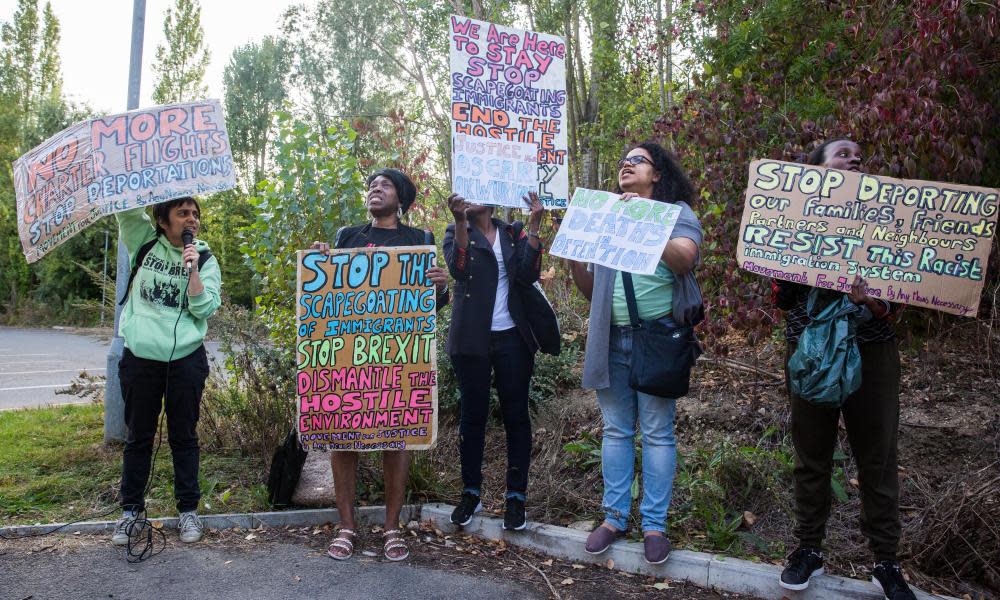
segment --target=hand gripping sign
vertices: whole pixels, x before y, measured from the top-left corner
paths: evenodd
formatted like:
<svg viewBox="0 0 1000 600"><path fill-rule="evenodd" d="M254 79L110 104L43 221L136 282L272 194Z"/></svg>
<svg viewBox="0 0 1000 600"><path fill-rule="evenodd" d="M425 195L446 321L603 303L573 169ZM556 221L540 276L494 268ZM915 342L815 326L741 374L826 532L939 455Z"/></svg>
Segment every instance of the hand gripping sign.
<svg viewBox="0 0 1000 600"><path fill-rule="evenodd" d="M84 121L67 128L20 157L13 165L19 235L27 262L34 262L103 216L184 196L217 192L235 187L235 173L221 105L216 99L198 102L159 106Z"/></svg>

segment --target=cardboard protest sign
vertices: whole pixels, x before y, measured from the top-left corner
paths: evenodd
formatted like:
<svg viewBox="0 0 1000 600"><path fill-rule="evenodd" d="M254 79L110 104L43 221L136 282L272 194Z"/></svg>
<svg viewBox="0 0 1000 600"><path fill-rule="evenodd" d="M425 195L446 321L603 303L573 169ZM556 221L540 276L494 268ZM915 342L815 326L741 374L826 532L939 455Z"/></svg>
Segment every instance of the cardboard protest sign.
<svg viewBox="0 0 1000 600"><path fill-rule="evenodd" d="M996 231L999 191L995 189L885 177L771 160L759 160L751 163L737 256L740 267L754 274L847 292L856 274L866 279L870 296L965 316L976 316L991 245Z"/></svg>
<svg viewBox="0 0 1000 600"><path fill-rule="evenodd" d="M103 216L184 196L221 191L235 187L231 150L220 103L215 100L159 106L85 121L69 127L20 157L13 165L19 234L27 262L33 262Z"/></svg>
<svg viewBox="0 0 1000 600"><path fill-rule="evenodd" d="M608 192L577 188L549 251L554 256L606 266L616 270L649 275L654 273L681 211L679 206L664 202L640 198L622 201L619 195Z"/></svg>
<svg viewBox="0 0 1000 600"><path fill-rule="evenodd" d="M451 114L453 150L452 190L473 203L525 208L521 198L527 191L536 191L545 208L566 208L568 197L567 135L565 129L566 77L565 73L566 43L562 38L544 33L527 31L453 15L450 19L450 61L452 92ZM534 150L535 160L529 160L530 150Z"/></svg>
<svg viewBox="0 0 1000 600"><path fill-rule="evenodd" d="M298 251L297 302L297 430L301 444L307 449L355 451L427 449L433 445L437 436L436 289L426 277L426 270L435 264L436 249L432 246L337 249L328 256L315 251Z"/></svg>

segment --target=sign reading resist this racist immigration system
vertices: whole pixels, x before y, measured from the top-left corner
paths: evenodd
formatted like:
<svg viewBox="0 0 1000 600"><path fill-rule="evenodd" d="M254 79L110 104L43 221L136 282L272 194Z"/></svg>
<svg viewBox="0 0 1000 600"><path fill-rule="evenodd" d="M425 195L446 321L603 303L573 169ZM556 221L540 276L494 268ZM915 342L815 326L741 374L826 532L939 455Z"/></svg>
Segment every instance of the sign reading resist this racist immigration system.
<svg viewBox="0 0 1000 600"><path fill-rule="evenodd" d="M544 33L522 30L453 15L450 20L451 115L453 150L452 163L453 191L473 203L525 208L521 197L529 191L536 191L545 208L565 208L568 200L567 136L565 129L566 81L566 43L562 38Z"/></svg>
<svg viewBox="0 0 1000 600"><path fill-rule="evenodd" d="M997 227L998 189L885 177L771 160L758 160L751 163L737 256L740 267L755 274L846 292L857 274L866 279L869 295L891 301L972 317L976 316L992 243Z"/></svg>
<svg viewBox="0 0 1000 600"><path fill-rule="evenodd" d="M437 435L436 288L426 277L426 270L435 264L436 251L433 246L336 250L327 255L314 251L298 252L297 322L297 428L301 444L307 449L354 451L427 449L434 444Z"/></svg>
<svg viewBox="0 0 1000 600"><path fill-rule="evenodd" d="M604 191L577 188L549 251L552 255L577 261L603 265L616 270L648 275L654 273L681 211L678 205L638 197L623 202L619 195Z"/></svg>
<svg viewBox="0 0 1000 600"><path fill-rule="evenodd" d="M13 165L19 235L27 262L33 262L103 216L184 196L209 193L234 188L235 182L230 146L220 103L214 99L200 102L160 106L85 121L69 127L20 157Z"/></svg>

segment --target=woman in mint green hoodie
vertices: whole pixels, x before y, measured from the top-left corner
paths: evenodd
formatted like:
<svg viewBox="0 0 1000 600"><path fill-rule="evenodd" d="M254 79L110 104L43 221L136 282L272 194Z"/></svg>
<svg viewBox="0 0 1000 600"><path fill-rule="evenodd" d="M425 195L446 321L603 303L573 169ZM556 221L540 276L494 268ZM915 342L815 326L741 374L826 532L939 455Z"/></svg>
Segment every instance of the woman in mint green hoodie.
<svg viewBox="0 0 1000 600"><path fill-rule="evenodd" d="M119 325L125 348L119 367L128 435L124 451L121 488L122 517L118 522L112 538L113 544L126 545L129 539L130 525L144 508L144 495L150 472L153 442L164 396L168 435L174 466L174 491L180 516L180 539L185 542L198 541L202 535L202 526L196 514L200 493L198 481L199 449L196 431L201 397L209 369L203 341L209 316L220 306L221 275L218 262L201 239L185 245L182 237L186 229L196 236L200 225L200 207L193 198L185 197L154 205L152 221L143 208L117 213L121 237L128 250L133 273Z"/></svg>

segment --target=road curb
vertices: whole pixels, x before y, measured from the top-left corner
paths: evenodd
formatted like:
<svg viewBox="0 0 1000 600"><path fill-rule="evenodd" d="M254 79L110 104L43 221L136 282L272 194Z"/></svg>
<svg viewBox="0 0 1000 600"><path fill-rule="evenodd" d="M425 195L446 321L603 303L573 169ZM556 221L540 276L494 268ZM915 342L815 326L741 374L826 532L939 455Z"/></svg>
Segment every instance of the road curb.
<svg viewBox="0 0 1000 600"><path fill-rule="evenodd" d="M207 515L200 516L203 525L210 529L256 529L260 527L271 528L290 526L295 527L313 526L340 522L338 510L330 508L253 513L242 513ZM112 531L117 521L86 521L72 524L16 525L0 528L0 535L13 538L20 537L40 536L50 533L70 534L77 533L97 533ZM377 521L385 518L385 510L382 505L356 508L356 518L365 521ZM405 522L419 518L420 506L408 505L402 508L400 519ZM179 519L174 516L149 519L154 523L159 523L166 528L176 527Z"/></svg>
<svg viewBox="0 0 1000 600"><path fill-rule="evenodd" d="M464 532L492 540L503 539L508 544L522 547L574 562L606 565L609 558L614 561L614 568L623 571L676 580L685 580L700 587L752 595L764 598L787 598L791 600L839 600L846 598L869 600L881 600L885 597L869 582L837 576L824 575L813 578L807 590L796 592L783 589L777 583L782 567L705 553L681 550L673 551L665 563L658 565L645 563L642 543L616 543L606 552L600 555L591 555L583 551L588 533L563 527L529 522L525 530L508 532L502 529L502 518L476 515L469 524L461 528ZM421 520L430 522L443 531L453 532L459 529L449 521L453 506L442 504L424 504L420 510ZM958 600L947 596L932 595L911 587L919 600Z"/></svg>

